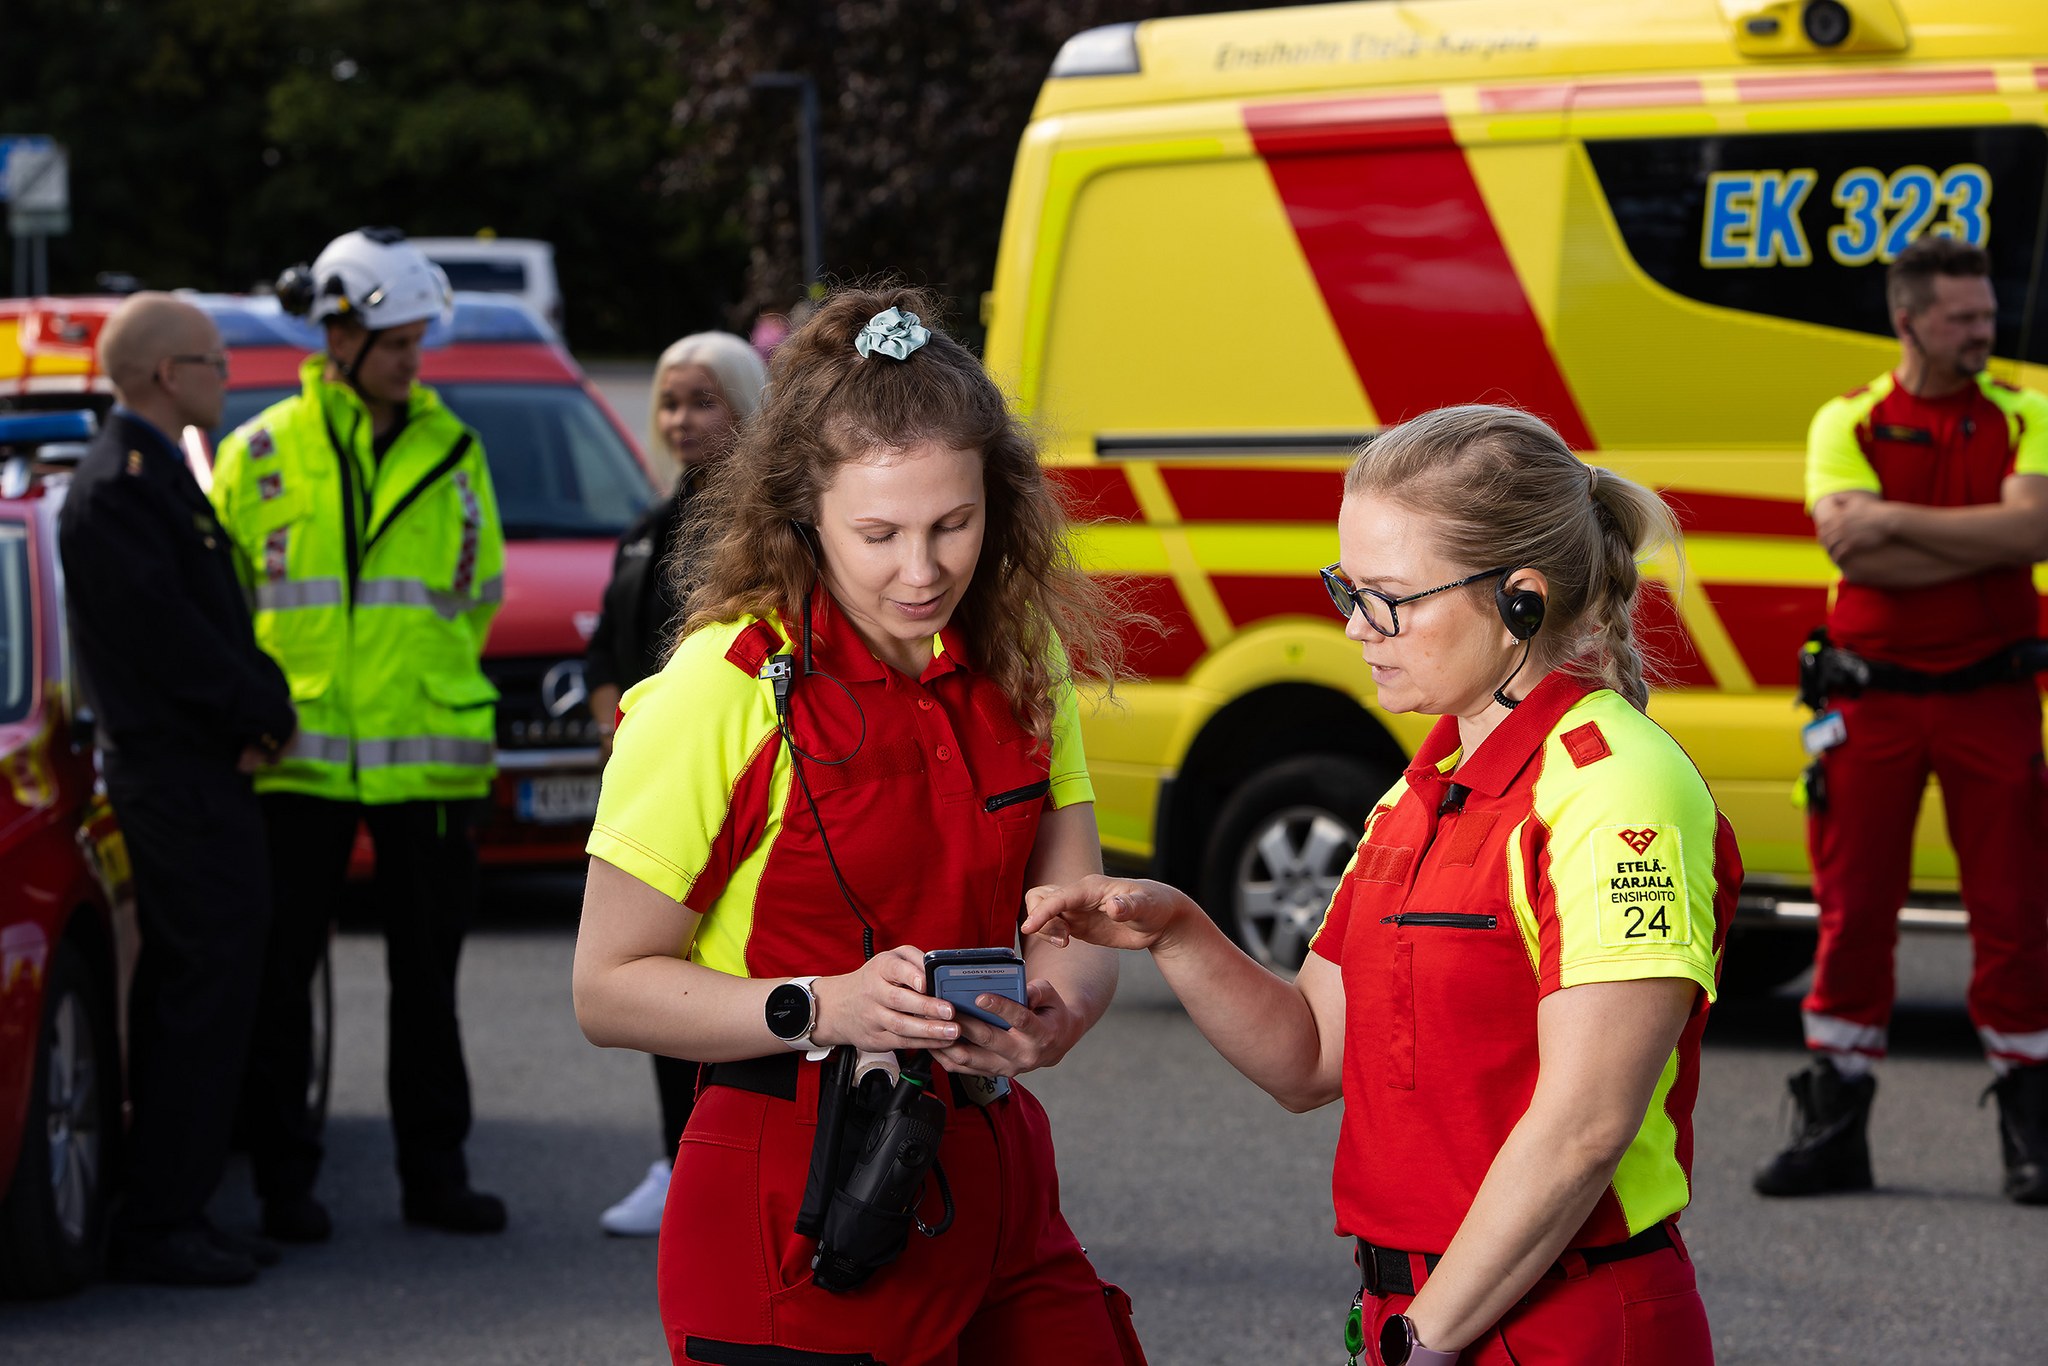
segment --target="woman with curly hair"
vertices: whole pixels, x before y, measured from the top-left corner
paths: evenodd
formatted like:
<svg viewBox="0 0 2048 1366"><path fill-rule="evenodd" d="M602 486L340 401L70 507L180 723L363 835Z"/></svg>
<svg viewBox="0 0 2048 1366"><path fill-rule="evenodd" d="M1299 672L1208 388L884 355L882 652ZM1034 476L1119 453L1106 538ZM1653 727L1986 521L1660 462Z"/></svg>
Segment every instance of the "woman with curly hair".
<svg viewBox="0 0 2048 1366"><path fill-rule="evenodd" d="M1015 948L1025 886L1076 880L1101 866L1077 719L1076 673L1110 679L1118 657L1103 598L1068 556L1065 521L1026 437L978 361L952 338L923 324L935 301L911 289L842 289L777 351L766 403L699 498L707 533L689 585L687 624L663 672L627 691L597 818L574 980L578 1019L593 1042L707 1061L704 1086L675 1163L661 1239L659 1297L676 1361L1141 1362L1123 1293L1100 1281L1060 1212L1046 1113L1014 1078L1059 1061L1100 1017L1115 990L1114 954L1023 944L1024 1001L982 994L967 1009L927 992L926 951ZM849 1206L844 1171L859 1164L830 1135L879 1093L894 1096L940 1131L935 1155L908 1145L908 1212L853 1202L879 1246L819 1245L821 1202L826 1243Z"/></svg>

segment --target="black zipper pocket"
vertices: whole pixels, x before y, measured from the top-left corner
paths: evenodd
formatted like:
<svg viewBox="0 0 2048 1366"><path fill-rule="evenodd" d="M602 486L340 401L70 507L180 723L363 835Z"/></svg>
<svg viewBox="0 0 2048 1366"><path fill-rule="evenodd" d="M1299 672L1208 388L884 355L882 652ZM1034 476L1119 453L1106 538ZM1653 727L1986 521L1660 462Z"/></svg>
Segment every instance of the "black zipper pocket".
<svg viewBox="0 0 2048 1366"><path fill-rule="evenodd" d="M989 797L984 804L985 811L991 813L1009 806L1041 798L1049 792L1049 780L1042 780L1033 784Z"/></svg>
<svg viewBox="0 0 2048 1366"><path fill-rule="evenodd" d="M689 1360L717 1366L884 1366L869 1353L838 1353L816 1352L764 1344L733 1343L692 1336L686 1337L685 1349Z"/></svg>
<svg viewBox="0 0 2048 1366"><path fill-rule="evenodd" d="M1489 914L1469 913L1441 913L1417 912L1382 917L1379 923L1407 927L1438 927L1483 930L1494 930L1497 926L1497 917Z"/></svg>

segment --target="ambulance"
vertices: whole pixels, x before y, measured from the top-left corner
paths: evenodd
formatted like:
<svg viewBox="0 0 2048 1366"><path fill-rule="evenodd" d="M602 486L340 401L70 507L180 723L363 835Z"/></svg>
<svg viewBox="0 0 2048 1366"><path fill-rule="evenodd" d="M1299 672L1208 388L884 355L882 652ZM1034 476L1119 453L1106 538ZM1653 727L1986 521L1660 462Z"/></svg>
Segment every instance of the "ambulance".
<svg viewBox="0 0 2048 1366"><path fill-rule="evenodd" d="M2021 385L2048 386L2048 316L2038 308L2048 127L2048 4L2024 0L1412 0L1151 21L1092 30L1067 42L1044 86L1016 158L993 288L984 300L988 361L1040 434L1047 462L1087 518L1077 546L1087 565L1166 629L1129 638L1139 678L1084 723L1107 855L1185 886L1257 957L1282 967L1299 961L1369 809L1425 733L1427 721L1385 713L1316 576L1337 555L1334 523L1347 456L1377 429L1446 403L1508 401L1545 417L1586 457L1662 490L1686 531L1683 550L1651 566L1639 624L1664 666L1652 711L1699 762L1739 836L1750 882L1730 986L1764 987L1797 975L1811 954L1813 906L1794 780L1805 763L1793 693L1799 644L1823 618L1833 574L1802 507L1803 435L1818 405L1883 373L1897 358L1883 299L1883 269L1920 233L1947 233L1989 249L2000 308L1994 374ZM1913 920L1957 923L1955 865L1932 793L1915 840Z"/></svg>

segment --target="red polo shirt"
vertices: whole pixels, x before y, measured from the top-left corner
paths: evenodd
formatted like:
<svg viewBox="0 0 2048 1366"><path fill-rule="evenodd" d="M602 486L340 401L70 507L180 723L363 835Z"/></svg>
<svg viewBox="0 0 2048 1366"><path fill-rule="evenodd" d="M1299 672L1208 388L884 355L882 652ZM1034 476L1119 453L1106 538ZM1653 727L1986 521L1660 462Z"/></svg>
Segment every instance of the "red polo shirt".
<svg viewBox="0 0 2048 1366"><path fill-rule="evenodd" d="M1937 399L1915 396L1886 374L1864 388L1829 402L1818 411L1809 430L1806 482L1807 509L1833 493L1860 489L1893 501L1945 508L1997 504L2009 474L2048 474L2048 399L1979 374L1976 384ZM2030 566L2003 566L1941 584L1901 590L1839 581L1827 622L1833 642L1860 655L1927 671L1955 670L2038 633L2040 610Z"/></svg>
<svg viewBox="0 0 2048 1366"><path fill-rule="evenodd" d="M1526 1110L1538 1077L1537 1008L1545 995L1585 983L1680 976L1699 984L1701 996L1613 1182L1570 1245L1615 1244L1687 1205L1700 1036L1742 875L1734 837L1696 768L1669 735L1617 695L1553 672L1461 763L1455 718L1441 719L1398 784L1380 801L1312 947L1342 970L1347 1014L1343 1071L1344 1115L1333 1180L1338 1232L1407 1251L1440 1252L1449 1244L1505 1139Z"/></svg>
<svg viewBox="0 0 2048 1366"><path fill-rule="evenodd" d="M776 653L803 654L782 622L749 618L699 630L684 640L663 670L627 691L588 851L702 914L689 958L732 975L766 977L850 972L863 962L860 926L834 880L824 843L875 932L877 949L908 943L926 949L1013 944L1026 870L1042 810L1091 800L1071 685L1063 688L1050 752L1019 725L1001 688L975 669L951 629L936 639L933 662L914 680L876 659L827 593L813 598L813 677L797 679L791 695L791 726L818 813L815 818L796 781L762 666Z"/></svg>

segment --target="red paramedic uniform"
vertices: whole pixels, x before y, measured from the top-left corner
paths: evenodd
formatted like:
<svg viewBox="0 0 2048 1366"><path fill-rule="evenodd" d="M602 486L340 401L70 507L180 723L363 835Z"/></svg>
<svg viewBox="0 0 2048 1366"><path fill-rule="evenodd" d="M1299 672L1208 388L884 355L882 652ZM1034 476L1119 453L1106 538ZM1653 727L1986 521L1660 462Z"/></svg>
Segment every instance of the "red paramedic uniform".
<svg viewBox="0 0 2048 1366"><path fill-rule="evenodd" d="M1808 813L1809 848L1820 918L1815 977L1802 1008L1810 1049L1883 1056L1894 995L1897 918L1909 890L1914 829L1929 775L1938 778L1969 920L1974 962L1967 1006L1986 1052L1998 1064L2048 1063L2048 847L2040 699L2029 678L1955 693L1911 694L1873 690L1831 703L1843 716L1847 739L1820 756L1828 802ZM1834 493L1859 489L1895 501L1940 508L1996 504L2009 474L2048 474L2048 399L1980 375L1971 386L1937 399L1914 396L1889 376L1821 407L1810 429L1806 483L1807 509ZM2014 564L1928 587L1901 590L1838 582L1828 619L1831 642L1860 656L1930 673L1958 670L2038 633L2040 607L2030 566Z"/></svg>
<svg viewBox="0 0 2048 1366"><path fill-rule="evenodd" d="M901 1257L852 1294L832 1294L811 1284L812 1241L794 1233L815 1131L819 1066L803 1063L793 1101L714 1084L699 1097L676 1158L660 1241L658 1280L663 1321L676 1362L878 1362L891 1366L1068 1362L1097 1366L1141 1362L1124 1293L1100 1281L1059 1210L1050 1128L1041 1105L1020 1085L987 1107L956 1103L950 1085L932 1088L950 1107L939 1155L958 1211L950 1229L934 1239L913 1233ZM909 943L925 950L1013 943L1041 810L1091 800L1071 686L1063 689L1050 755L1018 724L1000 687L973 669L951 629L936 639L933 663L914 681L876 660L826 594L814 597L813 665L852 694L821 678L798 679L791 695L792 727L831 850L883 947ZM663 671L628 690L588 850L701 914L690 960L740 977L775 978L851 973L863 964L860 925L839 891L783 741L762 665L792 647L781 624L750 619L702 629L683 641ZM937 1224L942 1211L929 1181L922 1216Z"/></svg>
<svg viewBox="0 0 2048 1366"><path fill-rule="evenodd" d="M1634 1140L1570 1249L1608 1248L1673 1221L1689 1201L1693 1104L1697 1090L1700 1040L1742 874L1734 837L1697 770L1673 739L1616 693L1553 672L1461 763L1456 718L1441 718L1398 784L1375 809L1312 949L1340 967L1345 991L1344 1114L1333 1180L1338 1233L1408 1253L1415 1287L1451 1241L1508 1135L1526 1112L1538 1078L1537 1007L1552 992L1588 983L1681 977L1699 985L1697 1002ZM1685 1366L1712 1361L1707 1325L1684 1246L1672 1228L1668 1247L1595 1266L1571 1252L1461 1358L1468 1362L1652 1363ZM1367 1339L1410 1299L1397 1293L1375 1299Z"/></svg>

